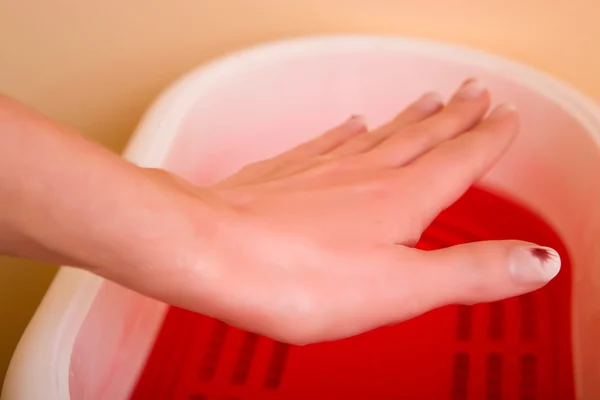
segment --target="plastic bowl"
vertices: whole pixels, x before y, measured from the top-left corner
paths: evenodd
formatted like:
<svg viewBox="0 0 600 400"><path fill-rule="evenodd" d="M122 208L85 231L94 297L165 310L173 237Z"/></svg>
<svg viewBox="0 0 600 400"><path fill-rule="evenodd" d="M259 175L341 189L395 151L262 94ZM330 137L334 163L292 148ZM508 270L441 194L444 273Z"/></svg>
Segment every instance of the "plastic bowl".
<svg viewBox="0 0 600 400"><path fill-rule="evenodd" d="M565 319L556 327L567 331L568 359L553 359L571 372L572 360L575 397L582 399L600 399L600 275L600 111L595 103L563 84L528 67L468 49L418 40L389 37L344 36L307 38L274 43L237 53L196 69L171 86L149 110L127 148L125 157L138 165L166 168L198 184L208 184L233 172L242 165L272 155L313 136L354 113L364 114L371 125L383 122L424 91L437 90L448 96L463 79L477 75L490 86L495 102L514 102L521 111L523 132L503 160L483 178L481 184L513 200L528 210L535 210L536 217L523 216L522 232L544 225L547 239L558 241L571 268L563 271L566 288L538 313L552 316L551 306L566 310ZM151 364L164 341L170 316L181 312L85 272L62 267L23 336L10 365L3 392L5 400L126 399L137 395ZM230 393L221 381L222 398L176 389L155 399L293 398L292 389L283 398L274 392L236 388ZM253 340L281 355L283 347L236 332L231 346L244 346ZM458 399L465 390L490 396L488 375L488 387L460 388L450 382L446 398ZM395 398L378 389L363 382L365 393L343 398ZM442 382L418 382L424 395L410 398L432 398L429 389ZM504 375L520 368L523 374L531 364L504 364ZM456 358L438 362L454 362L454 372L464 370L464 359ZM397 346L413 346L418 337L403 336ZM498 360L479 354L491 373ZM191 361L172 359L167 364L195 368ZM553 398L573 398L566 376L565 390ZM402 375L411 369L405 366L396 375L397 385L402 386ZM325 390L324 380L305 380ZM298 389L296 398L317 398ZM535 388L529 398L545 398ZM364 347L348 347L358 353L368 351ZM326 390L321 398L339 398ZM485 202L485 194L470 200ZM514 353L523 350L516 341ZM214 321L214 329L225 329ZM195 342L193 334L186 343ZM182 370L180 374L195 374Z"/></svg>

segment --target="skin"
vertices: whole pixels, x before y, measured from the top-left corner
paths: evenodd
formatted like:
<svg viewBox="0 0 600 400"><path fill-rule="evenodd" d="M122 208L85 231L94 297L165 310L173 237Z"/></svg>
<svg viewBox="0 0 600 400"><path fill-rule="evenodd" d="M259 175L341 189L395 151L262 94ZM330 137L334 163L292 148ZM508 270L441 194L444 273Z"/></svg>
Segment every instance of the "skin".
<svg viewBox="0 0 600 400"><path fill-rule="evenodd" d="M494 241L471 243L434 251L423 251L411 248L438 213L452 204L500 159L518 134L519 114L509 105L499 106L486 118L491 95L478 80L467 80L445 105L435 93L426 94L385 125L369 131L360 117L355 117L308 142L277 156L249 166L211 187L197 187L165 171L138 167L8 98L0 98L0 254L76 266L163 301L221 319L229 324L289 343L305 344L342 338L414 317L439 306L494 301L532 291L546 285L560 270L560 259L556 251L521 241Z"/></svg>

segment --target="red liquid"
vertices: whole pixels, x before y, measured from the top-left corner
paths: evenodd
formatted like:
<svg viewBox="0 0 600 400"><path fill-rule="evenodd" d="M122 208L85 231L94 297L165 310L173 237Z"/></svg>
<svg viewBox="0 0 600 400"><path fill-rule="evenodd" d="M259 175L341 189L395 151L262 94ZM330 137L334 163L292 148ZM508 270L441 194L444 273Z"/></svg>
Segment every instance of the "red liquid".
<svg viewBox="0 0 600 400"><path fill-rule="evenodd" d="M356 337L335 342L301 347L290 346L232 328L218 321L173 307L169 311L131 400L267 400L271 399L300 400L319 399L370 400L379 399L484 400L574 400L570 328L571 266L564 247L557 235L543 220L518 205L474 187L459 201L439 217L425 233L418 248L433 249L470 241L493 239L523 239L558 249L563 261L562 271L549 285L534 293L496 303L442 308L401 324L376 330Z"/></svg>

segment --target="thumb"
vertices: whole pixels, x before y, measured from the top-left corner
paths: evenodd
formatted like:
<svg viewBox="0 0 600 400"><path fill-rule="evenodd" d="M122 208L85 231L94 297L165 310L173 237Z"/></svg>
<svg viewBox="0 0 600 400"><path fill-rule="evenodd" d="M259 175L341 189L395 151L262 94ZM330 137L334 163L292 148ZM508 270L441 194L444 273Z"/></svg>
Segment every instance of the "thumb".
<svg viewBox="0 0 600 400"><path fill-rule="evenodd" d="M561 266L561 259L557 252L553 249L522 241L483 241L458 245L438 250L430 251L413 250L408 267L419 274L418 282L422 283L416 290L415 296L422 299L419 303L437 307L449 304L470 304L495 301L523 294L541 288L557 275Z"/></svg>

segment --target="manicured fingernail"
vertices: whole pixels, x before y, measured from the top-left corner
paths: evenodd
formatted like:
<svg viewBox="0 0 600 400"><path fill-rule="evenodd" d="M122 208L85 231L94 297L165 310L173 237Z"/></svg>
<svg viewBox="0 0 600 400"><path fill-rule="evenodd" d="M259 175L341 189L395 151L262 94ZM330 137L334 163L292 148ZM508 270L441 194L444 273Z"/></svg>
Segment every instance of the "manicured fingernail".
<svg viewBox="0 0 600 400"><path fill-rule="evenodd" d="M555 277L559 272L561 267L561 260L559 254L553 249L546 247L526 247L522 248L518 248L513 251L510 270L512 276L517 282L527 284L544 283L549 281Z"/></svg>
<svg viewBox="0 0 600 400"><path fill-rule="evenodd" d="M431 92L424 95L418 100L417 99L416 105L422 110L426 112L432 112L438 110L443 104L443 98L439 93L435 92Z"/></svg>
<svg viewBox="0 0 600 400"><path fill-rule="evenodd" d="M469 100L473 100L478 98L483 95L486 90L486 86L480 81L476 79L469 79L460 87L457 93L457 96L463 99Z"/></svg>
<svg viewBox="0 0 600 400"><path fill-rule="evenodd" d="M343 125L348 128L354 129L358 129L363 128L366 126L366 120L364 116L360 115L353 115L345 121Z"/></svg>
<svg viewBox="0 0 600 400"><path fill-rule="evenodd" d="M505 116L516 111L516 107L514 104L508 103L500 105L493 109L488 118L500 118Z"/></svg>

